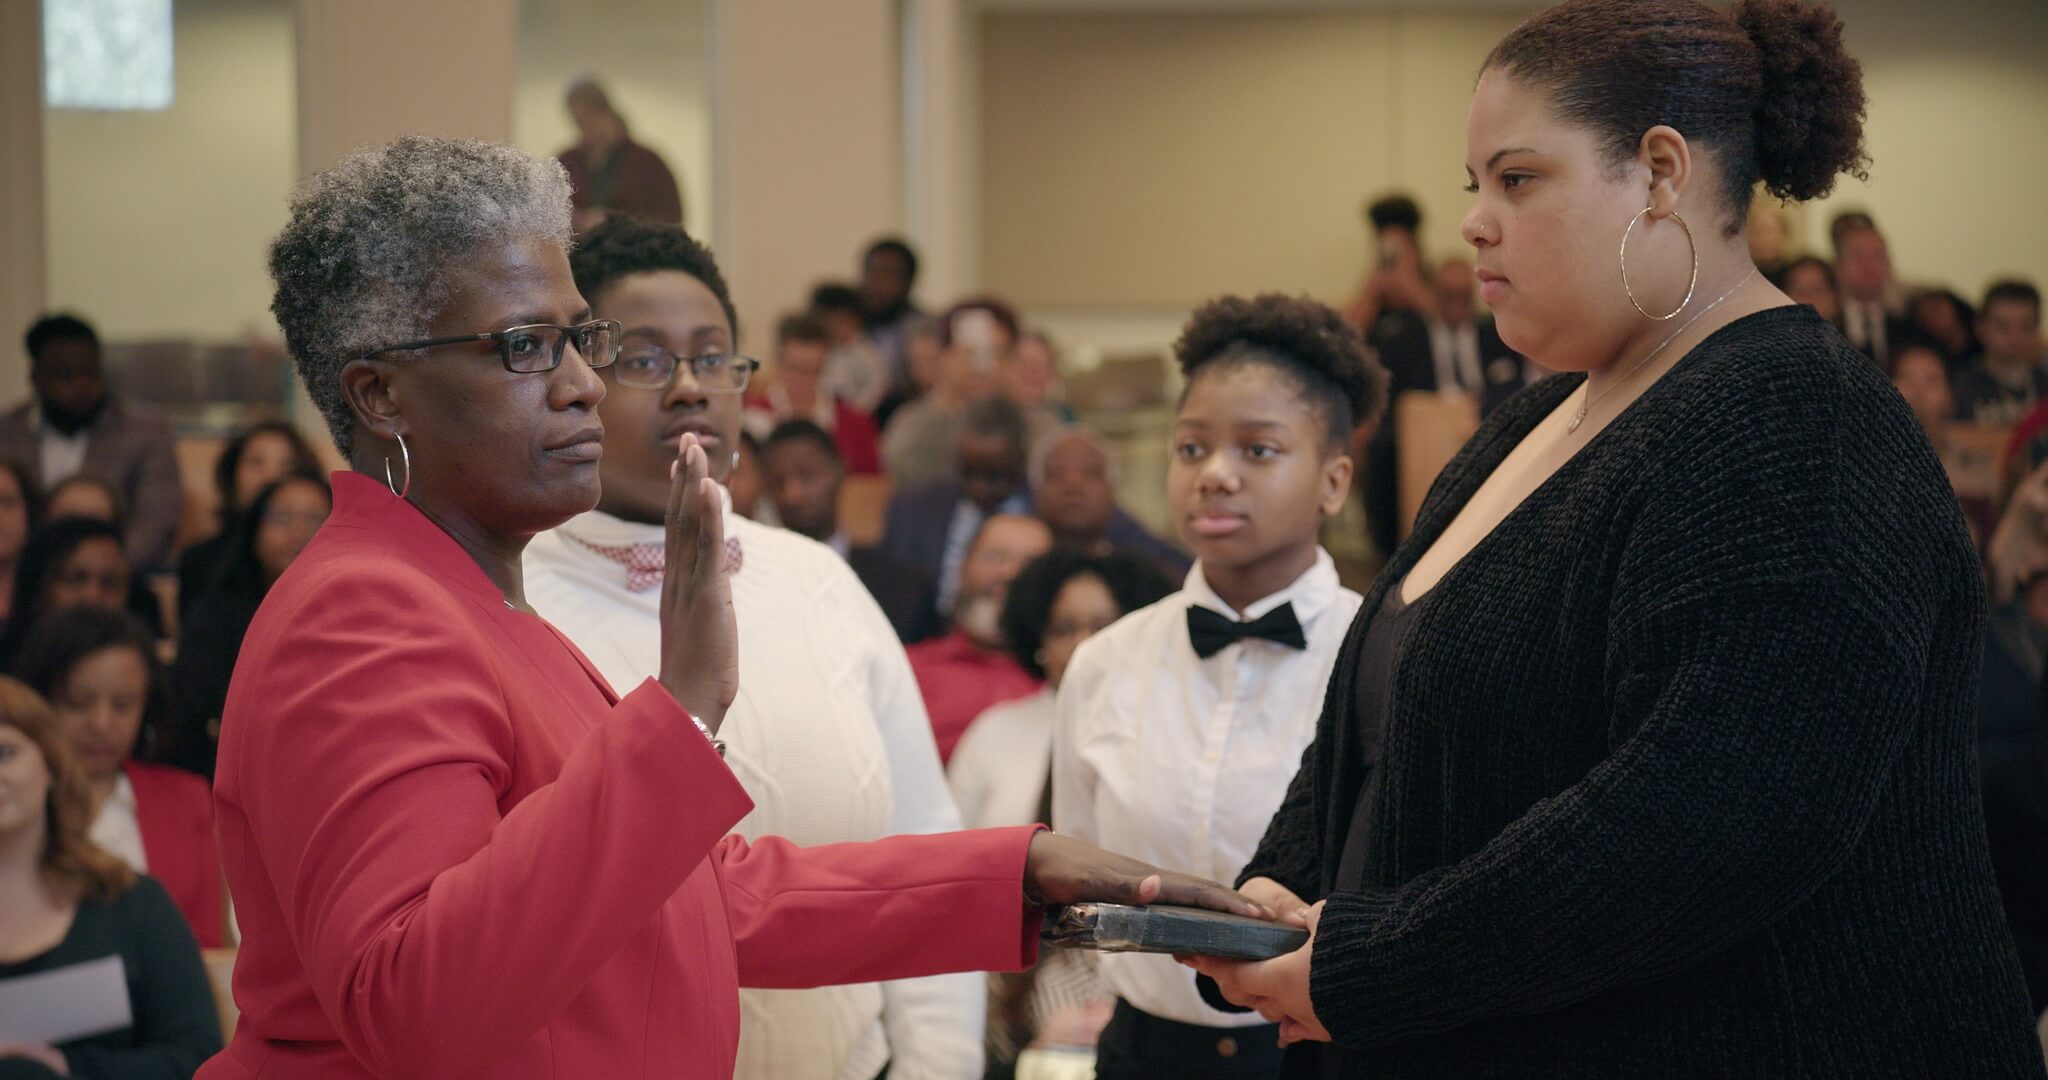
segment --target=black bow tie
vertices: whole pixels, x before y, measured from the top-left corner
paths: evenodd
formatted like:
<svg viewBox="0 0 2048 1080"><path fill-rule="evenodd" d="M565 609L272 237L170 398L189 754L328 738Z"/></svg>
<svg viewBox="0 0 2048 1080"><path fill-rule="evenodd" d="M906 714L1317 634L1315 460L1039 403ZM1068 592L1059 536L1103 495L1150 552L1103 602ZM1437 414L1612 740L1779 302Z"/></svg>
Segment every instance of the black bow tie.
<svg viewBox="0 0 2048 1080"><path fill-rule="evenodd" d="M1190 641L1198 657L1206 659L1231 644L1247 638L1265 639L1297 650L1306 649L1306 639L1290 602L1283 604L1255 620L1237 621L1203 607L1191 606L1186 610Z"/></svg>

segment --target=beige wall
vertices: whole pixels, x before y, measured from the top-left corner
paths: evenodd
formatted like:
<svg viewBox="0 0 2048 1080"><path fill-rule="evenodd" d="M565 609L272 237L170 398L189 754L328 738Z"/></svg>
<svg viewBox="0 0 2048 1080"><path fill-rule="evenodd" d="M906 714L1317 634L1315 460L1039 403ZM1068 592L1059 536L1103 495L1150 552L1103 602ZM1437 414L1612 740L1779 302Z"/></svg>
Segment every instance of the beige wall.
<svg viewBox="0 0 2048 1080"><path fill-rule="evenodd" d="M1367 195L1392 187L1408 188L1425 208L1425 244L1436 254L1458 249L1457 218L1463 211L1463 120L1475 68L1519 16L1512 12L1350 10L1092 12L995 10L981 17L980 262L985 285L1040 310L1182 308L1218 291L1276 289L1336 300L1355 288L1366 254L1358 207ZM1867 73L1872 182L1846 179L1834 200L1796 216L1801 233L1824 244L1826 219L1837 204L1869 207L1893 236L1895 260L1909 279L1948 282L1974 295L1992 275L2017 271L2048 283L2048 216L2033 211L2035 179L2048 168L2039 110L2048 98L2048 5L2020 0L1960 0L1940 5L1874 0L1837 0Z"/></svg>
<svg viewBox="0 0 2048 1080"><path fill-rule="evenodd" d="M41 107L41 49L39 7L28 4L0 4L0 235L8 239L0 248L0 330L9 336L0 340L0 402L11 402L26 391L27 356L15 343L20 332L42 311L47 286L43 208L43 111Z"/></svg>
<svg viewBox="0 0 2048 1080"><path fill-rule="evenodd" d="M711 0L522 0L520 7L519 58L514 104L513 142L532 153L551 155L574 143L577 135L562 102L568 85L581 77L594 77L607 87L616 107L627 117L634 139L660 153L682 187L687 228L709 239L712 225L710 19Z"/></svg>
<svg viewBox="0 0 2048 1080"><path fill-rule="evenodd" d="M847 278L855 272L858 252L877 232L899 228L903 215L896 0L725 0L714 5L714 181L718 195L713 208L718 257L740 313L742 346L762 356L771 348L774 316L806 301L811 286L822 278Z"/></svg>
<svg viewBox="0 0 2048 1080"><path fill-rule="evenodd" d="M175 99L169 110L109 112L61 109L44 111L48 305L80 311L114 339L188 336L230 342L250 333L274 334L263 248L284 220L286 200L296 175L293 21L287 0L182 0L174 6Z"/></svg>
<svg viewBox="0 0 2048 1080"><path fill-rule="evenodd" d="M1462 200L1463 111L1477 59L1515 20L1496 13L1398 14L1352 11L1124 15L990 13L982 23L983 65L981 249L985 284L1029 306L1184 306L1219 291L1276 289L1336 298L1356 284L1366 247L1359 210L1366 195L1396 186L1412 191L1426 210L1426 241L1441 251L1455 240L1455 215Z"/></svg>
<svg viewBox="0 0 2048 1080"><path fill-rule="evenodd" d="M1867 185L1848 178L1832 198L1808 208L1803 223L1811 250L1827 253L1826 220L1840 207L1868 208L1889 235L1895 264L1903 278L1953 286L1974 301L1991 279L2016 273L2048 288L2048 214L2040 209L2040 182L2048 167L2048 4L2033 0L1950 0L1944 3L1897 3L1890 0L1836 0L1844 13L1849 44L1864 65L1869 107L1867 142L1873 160Z"/></svg>

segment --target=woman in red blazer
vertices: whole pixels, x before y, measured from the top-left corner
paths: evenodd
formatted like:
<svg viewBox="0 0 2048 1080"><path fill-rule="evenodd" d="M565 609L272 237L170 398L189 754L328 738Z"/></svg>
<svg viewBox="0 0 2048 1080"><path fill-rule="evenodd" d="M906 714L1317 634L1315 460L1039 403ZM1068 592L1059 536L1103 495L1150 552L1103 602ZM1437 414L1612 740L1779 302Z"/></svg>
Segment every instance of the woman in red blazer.
<svg viewBox="0 0 2048 1080"><path fill-rule="evenodd" d="M214 837L212 797L205 779L182 770L132 759L136 750L165 728L169 711L162 668L155 659L153 635L131 614L94 607L73 607L53 612L37 622L15 666L23 681L49 701L56 721L95 798L92 840L159 881L184 916L202 948L226 945L226 892Z"/></svg>
<svg viewBox="0 0 2048 1080"><path fill-rule="evenodd" d="M519 555L529 537L595 505L603 433L594 411L624 326L592 322L567 267L568 191L558 166L489 144L411 137L348 159L303 190L272 252L276 310L306 385L356 471L336 474L334 514L266 597L247 635L225 707L216 790L222 851L244 936L234 983L242 1020L229 1048L200 1071L203 1077L727 1077L738 1038L737 986L793 987L1025 965L1034 954L1037 901L1158 898L1256 912L1241 896L1025 828L802 850L777 839L750 845L725 834L750 808L712 740L736 689L736 650L716 493L695 435L682 435L667 541L662 675L618 695L523 599ZM682 365L689 377L720 377L709 361ZM731 343L704 341L691 357L723 355Z"/></svg>

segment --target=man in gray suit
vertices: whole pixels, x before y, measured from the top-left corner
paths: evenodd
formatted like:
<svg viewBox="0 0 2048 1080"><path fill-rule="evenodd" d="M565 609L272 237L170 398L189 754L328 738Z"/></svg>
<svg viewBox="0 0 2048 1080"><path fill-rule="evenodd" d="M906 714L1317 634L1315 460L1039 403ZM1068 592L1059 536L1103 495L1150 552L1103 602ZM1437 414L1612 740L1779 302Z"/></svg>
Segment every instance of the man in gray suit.
<svg viewBox="0 0 2048 1080"><path fill-rule="evenodd" d="M77 474L92 475L113 484L123 497L126 520L126 547L131 561L139 572L167 566L182 507L181 484L169 427L163 421L128 410L109 393L103 373L100 342L91 325L71 315L54 315L38 320L25 335L34 397L0 418L0 457L24 465L46 490Z"/></svg>

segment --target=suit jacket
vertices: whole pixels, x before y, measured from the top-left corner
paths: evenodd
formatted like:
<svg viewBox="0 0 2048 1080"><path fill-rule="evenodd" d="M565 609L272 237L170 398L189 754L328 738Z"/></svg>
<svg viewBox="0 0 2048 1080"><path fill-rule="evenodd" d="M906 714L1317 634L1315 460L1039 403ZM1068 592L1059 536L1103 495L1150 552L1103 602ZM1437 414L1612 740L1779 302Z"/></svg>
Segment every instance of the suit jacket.
<svg viewBox="0 0 2048 1080"><path fill-rule="evenodd" d="M126 546L130 560L142 571L167 566L184 501L170 427L160 419L128 409L117 400L109 400L100 416L87 428L88 436L82 472L111 482L121 494L127 515ZM20 463L36 475L46 489L68 478L42 476L36 402L30 401L0 417L0 458Z"/></svg>
<svg viewBox="0 0 2048 1080"><path fill-rule="evenodd" d="M228 1048L200 1077L730 1077L738 1040L738 986L793 988L1029 964L1035 951L1036 916L1018 889L1031 830L991 830L802 849L773 837L751 845L726 833L752 806L738 782L678 704L651 678L620 698L575 647L543 619L515 610L452 539L373 479L337 473L330 520L267 595L247 635L225 709L217 786L220 844L244 934L233 985L242 1020Z"/></svg>
<svg viewBox="0 0 2048 1080"><path fill-rule="evenodd" d="M157 879L176 904L202 947L224 947L226 914L225 886L213 831L214 819L211 793L205 780L186 771L163 765L131 761L123 767L134 791L137 821L150 876Z"/></svg>
<svg viewBox="0 0 2048 1080"><path fill-rule="evenodd" d="M848 564L889 620L900 641L907 645L922 641L939 633L944 628L936 610L936 586L933 579L898 561L878 547L850 548L847 554Z"/></svg>
<svg viewBox="0 0 2048 1080"><path fill-rule="evenodd" d="M898 563L911 567L930 567L935 578L943 564L946 541L954 509L964 496L959 483L944 482L895 493L887 509L881 550ZM1169 577L1183 576L1192 564L1186 555L1157 538L1119 507L1113 514L1106 532L1112 548L1154 560Z"/></svg>

